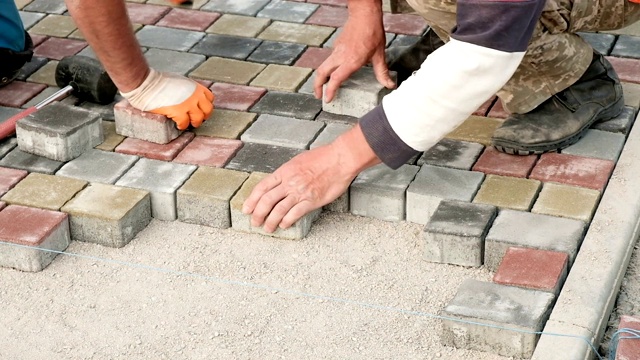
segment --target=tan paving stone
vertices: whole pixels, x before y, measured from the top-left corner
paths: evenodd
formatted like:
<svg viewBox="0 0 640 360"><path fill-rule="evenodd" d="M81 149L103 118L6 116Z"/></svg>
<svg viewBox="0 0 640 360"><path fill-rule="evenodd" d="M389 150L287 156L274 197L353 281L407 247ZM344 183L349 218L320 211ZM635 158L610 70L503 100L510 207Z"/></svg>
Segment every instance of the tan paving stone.
<svg viewBox="0 0 640 360"><path fill-rule="evenodd" d="M231 139L239 139L240 135L244 132L255 119L258 114L230 110L216 109L209 120L205 121L200 127L194 130L197 135Z"/></svg>
<svg viewBox="0 0 640 360"><path fill-rule="evenodd" d="M51 60L41 68L30 76L27 80L29 82L45 84L51 86L57 86L55 79L55 73L58 62L59 61Z"/></svg>
<svg viewBox="0 0 640 360"><path fill-rule="evenodd" d="M28 31L33 34L60 37L66 37L76 30L76 26L73 20L70 16L59 15L51 14L41 20Z"/></svg>
<svg viewBox="0 0 640 360"><path fill-rule="evenodd" d="M85 181L58 176L35 173L31 173L2 197L2 201L10 204L28 206L57 211L89 183Z"/></svg>
<svg viewBox="0 0 640 360"><path fill-rule="evenodd" d="M270 64L251 82L251 86L262 87L271 90L277 90L291 92L296 92L297 90L312 73L312 69L297 67L291 67L282 65Z"/></svg>
<svg viewBox="0 0 640 360"><path fill-rule="evenodd" d="M625 103L625 105L634 107L638 108L640 105L640 84L627 83L623 82L622 84Z"/></svg>
<svg viewBox="0 0 640 360"><path fill-rule="evenodd" d="M475 116L471 116L456 129L447 135L446 138L463 141L479 143L487 146L491 146L491 138L495 130L504 121L500 119Z"/></svg>
<svg viewBox="0 0 640 360"><path fill-rule="evenodd" d="M553 183L545 183L531 211L535 213L566 217L585 221L589 222L597 206L600 196L600 192L596 190Z"/></svg>
<svg viewBox="0 0 640 360"><path fill-rule="evenodd" d="M32 2L34 0L14 0L16 5L19 10L21 10L26 6Z"/></svg>
<svg viewBox="0 0 640 360"><path fill-rule="evenodd" d="M125 138L125 137L116 133L115 123L110 121L102 121L103 128L103 132L104 138L104 142L94 148L106 151L113 151Z"/></svg>
<svg viewBox="0 0 640 360"><path fill-rule="evenodd" d="M218 19L215 23L206 30L207 33L211 33L236 36L249 37L256 37L261 32L270 24L271 20L267 18L259 18L247 16L229 14L225 14Z"/></svg>
<svg viewBox="0 0 640 360"><path fill-rule="evenodd" d="M301 43L311 46L321 46L331 35L335 30L335 28L329 27L282 22L280 21L275 21L264 30L258 37L261 39L277 41Z"/></svg>
<svg viewBox="0 0 640 360"><path fill-rule="evenodd" d="M215 57L211 57L188 75L193 78L209 80L216 82L223 82L244 85L246 85L260 73L265 67L265 65L237 60Z"/></svg>
<svg viewBox="0 0 640 360"><path fill-rule="evenodd" d="M86 40L80 29L77 29L71 33L68 37L68 38L82 40ZM142 28L144 26L140 24L132 24L133 31L136 32Z"/></svg>
<svg viewBox="0 0 640 360"><path fill-rule="evenodd" d="M477 194L473 201L475 203L480 203L492 205L502 208L506 208L518 210L528 211L531 207L541 185L541 181L520 178L491 175L487 175Z"/></svg>

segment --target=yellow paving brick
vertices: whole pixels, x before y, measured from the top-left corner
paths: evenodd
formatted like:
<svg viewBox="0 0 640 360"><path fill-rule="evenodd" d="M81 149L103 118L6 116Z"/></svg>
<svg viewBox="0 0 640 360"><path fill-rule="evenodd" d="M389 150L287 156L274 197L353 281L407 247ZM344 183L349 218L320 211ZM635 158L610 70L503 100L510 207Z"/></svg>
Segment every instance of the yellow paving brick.
<svg viewBox="0 0 640 360"><path fill-rule="evenodd" d="M537 213L565 217L581 220L589 222L597 206L600 196L600 192L596 190L553 183L545 183L533 207L532 212Z"/></svg>
<svg viewBox="0 0 640 360"><path fill-rule="evenodd" d="M88 184L88 182L80 180L58 176L35 173L31 173L13 188L3 196L1 200L9 204L21 205L40 208L57 211Z"/></svg>
<svg viewBox="0 0 640 360"><path fill-rule="evenodd" d="M193 78L209 80L217 82L223 82L244 85L246 85L258 75L265 67L265 65L237 60L215 57L211 57L188 75Z"/></svg>
<svg viewBox="0 0 640 360"><path fill-rule="evenodd" d="M240 135L244 132L255 119L257 114L245 112L234 111L230 110L216 109L213 113L210 119L206 121L198 128L194 130L197 135L231 139L239 139Z"/></svg>
<svg viewBox="0 0 640 360"><path fill-rule="evenodd" d="M267 18L259 18L247 16L228 14L222 16L212 25L206 30L207 33L211 33L236 36L251 37L256 37L261 32L270 24L271 20Z"/></svg>
<svg viewBox="0 0 640 360"><path fill-rule="evenodd" d="M76 30L76 26L73 20L70 16L58 15L52 14L47 16L41 20L28 31L33 34L50 36L61 37L66 37Z"/></svg>
<svg viewBox="0 0 640 360"><path fill-rule="evenodd" d="M475 203L480 203L492 205L502 208L508 208L516 210L528 211L531 207L541 185L541 181L520 178L491 175L487 175L477 194L473 201Z"/></svg>
<svg viewBox="0 0 640 360"><path fill-rule="evenodd" d="M312 69L271 64L258 75L251 83L252 86L261 87L271 90L275 90L291 92L295 92L312 73Z"/></svg>
<svg viewBox="0 0 640 360"><path fill-rule="evenodd" d="M300 24L277 21L275 21L260 34L259 37L261 39L277 41L301 43L311 46L320 46L328 39L335 30L334 28L322 26Z"/></svg>
<svg viewBox="0 0 640 360"><path fill-rule="evenodd" d="M480 143L486 146L491 146L491 138L495 130L503 121L499 119L476 116L471 116L456 129L447 135L446 138L463 141Z"/></svg>

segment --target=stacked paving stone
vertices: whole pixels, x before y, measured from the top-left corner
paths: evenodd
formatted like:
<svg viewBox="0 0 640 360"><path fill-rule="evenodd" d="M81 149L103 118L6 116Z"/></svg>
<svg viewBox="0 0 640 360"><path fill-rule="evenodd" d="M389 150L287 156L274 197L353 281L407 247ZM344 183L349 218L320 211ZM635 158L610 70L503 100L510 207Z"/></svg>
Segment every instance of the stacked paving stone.
<svg viewBox="0 0 640 360"><path fill-rule="evenodd" d="M162 0L135 0L127 3L128 13L149 64L159 70L175 72L194 78L216 94L215 113L199 128L179 133L167 118L137 111L119 97L106 107L69 98L46 111L81 112L95 135L79 146L63 144L54 155L38 153L42 146L25 135L23 142L12 138L0 142L0 241L4 242L0 256L0 265L27 271L40 271L74 239L115 247L125 246L154 218L262 234L240 210L244 200L259 180L301 152L327 144L349 129L389 91L378 84L369 67L361 69L346 82L333 102L327 103L313 96L315 71L327 57L347 18L346 0L268 1L203 0L178 8ZM634 43L638 38L623 31L606 34L581 34L599 51L608 56L624 83L626 108L618 118L594 125L583 140L558 154L518 157L502 154L490 148L491 133L508 115L496 97L486 102L470 118L431 149L394 171L379 165L360 174L346 193L324 209L391 221L408 221L424 226L424 261L471 267L485 266L496 273L492 283L464 282L444 311L443 342L448 345L494 352L509 356L529 357L535 346L538 336L456 322L463 320L532 332L540 330L567 275L640 106L640 56ZM36 45L35 56L12 84L0 90L0 122L57 91L53 75L58 60L73 54L94 56L60 1L20 0L21 17ZM388 47L405 47L414 43L427 27L418 15L384 14ZM269 235L287 239L303 239L320 213L316 210L292 227ZM60 126L25 125L25 130L58 132ZM65 124L67 130L73 133L73 124ZM19 222L23 217L38 221ZM34 251L35 246L49 251Z"/></svg>

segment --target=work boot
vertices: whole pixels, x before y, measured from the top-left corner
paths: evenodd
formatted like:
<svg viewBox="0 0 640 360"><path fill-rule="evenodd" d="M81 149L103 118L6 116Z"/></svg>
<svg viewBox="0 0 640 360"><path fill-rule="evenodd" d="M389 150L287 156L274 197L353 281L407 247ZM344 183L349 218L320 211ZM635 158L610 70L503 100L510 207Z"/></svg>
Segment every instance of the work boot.
<svg viewBox="0 0 640 360"><path fill-rule="evenodd" d="M0 87L6 86L16 78L19 74L20 70L27 62L31 61L34 46L31 38L25 30L25 47L23 51L17 52L4 48L0 48L0 62L1 66L0 71Z"/></svg>
<svg viewBox="0 0 640 360"><path fill-rule="evenodd" d="M557 151L572 145L582 138L593 123L599 121L605 121L613 118L620 114L624 106L624 101L620 81L612 66L602 55L594 53L592 62L584 74L575 84L551 97L529 113L512 115L493 133L492 142L496 150L511 154L523 155L538 154Z"/></svg>
<svg viewBox="0 0 640 360"><path fill-rule="evenodd" d="M428 29L422 37L415 43L409 46L401 46L389 48L386 53L387 63L390 71L395 71L397 74L397 85L411 76L413 72L418 70L429 54L445 44L436 34L432 29Z"/></svg>

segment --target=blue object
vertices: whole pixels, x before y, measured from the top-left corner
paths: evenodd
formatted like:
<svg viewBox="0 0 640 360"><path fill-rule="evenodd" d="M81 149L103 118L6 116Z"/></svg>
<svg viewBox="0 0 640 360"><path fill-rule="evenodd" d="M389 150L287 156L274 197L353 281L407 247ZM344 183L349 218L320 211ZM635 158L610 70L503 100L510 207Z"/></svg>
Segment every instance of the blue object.
<svg viewBox="0 0 640 360"><path fill-rule="evenodd" d="M0 48L9 49L18 52L23 51L25 46L25 38L24 27L14 0L0 0Z"/></svg>

